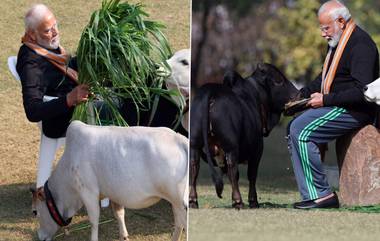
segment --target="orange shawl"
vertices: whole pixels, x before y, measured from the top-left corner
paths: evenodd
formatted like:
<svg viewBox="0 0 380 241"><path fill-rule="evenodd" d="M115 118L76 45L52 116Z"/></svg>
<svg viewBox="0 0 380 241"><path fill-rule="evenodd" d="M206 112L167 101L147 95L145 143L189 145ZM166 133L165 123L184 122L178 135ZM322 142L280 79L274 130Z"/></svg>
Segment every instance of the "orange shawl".
<svg viewBox="0 0 380 241"><path fill-rule="evenodd" d="M50 51L32 42L35 42L32 40L25 34L22 38L22 43L29 47L29 48L33 50L39 55L44 57L51 63L55 66L63 73L69 77L75 82L78 83L78 72L68 66L69 55L66 53L65 49L61 46L59 46L59 47L61 54L57 54Z"/></svg>
<svg viewBox="0 0 380 241"><path fill-rule="evenodd" d="M327 94L330 92L330 88L333 81L334 80L337 68L343 52L350 37L352 33L356 26L356 25L352 19L350 20L349 20L344 31L343 32L338 44L336 51L334 55L329 69L327 73L327 71L331 56L332 48L330 47L323 66L322 76L321 93L323 94Z"/></svg>

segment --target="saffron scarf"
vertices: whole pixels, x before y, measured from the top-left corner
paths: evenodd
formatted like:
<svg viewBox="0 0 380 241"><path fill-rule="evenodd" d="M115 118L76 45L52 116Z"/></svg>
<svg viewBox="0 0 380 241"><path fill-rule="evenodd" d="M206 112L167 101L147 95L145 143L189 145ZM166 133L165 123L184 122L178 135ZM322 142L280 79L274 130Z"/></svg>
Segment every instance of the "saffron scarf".
<svg viewBox="0 0 380 241"><path fill-rule="evenodd" d="M347 23L345 30L344 30L340 39L335 53L332 60L329 70L327 71L331 56L332 51L332 47L330 47L327 55L325 59L323 67L322 76L321 93L323 94L327 94L330 92L330 88L333 81L334 80L337 68L343 52L350 37L356 26L356 25L352 19Z"/></svg>
<svg viewBox="0 0 380 241"><path fill-rule="evenodd" d="M55 66L63 73L66 75L76 83L78 83L78 72L68 66L69 55L68 55L65 50L62 46L58 46L61 54L57 54L34 43L35 41L31 40L27 34L25 34L22 38L22 43L24 44L31 49L37 54L44 57L51 63Z"/></svg>

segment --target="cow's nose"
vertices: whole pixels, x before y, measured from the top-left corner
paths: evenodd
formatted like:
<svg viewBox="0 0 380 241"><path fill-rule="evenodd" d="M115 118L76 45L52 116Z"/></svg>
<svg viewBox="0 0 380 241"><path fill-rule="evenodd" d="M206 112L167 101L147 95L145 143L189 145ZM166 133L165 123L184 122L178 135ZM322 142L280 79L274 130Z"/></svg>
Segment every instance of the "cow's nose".
<svg viewBox="0 0 380 241"><path fill-rule="evenodd" d="M367 91L368 89L368 87L366 86L363 87L363 92Z"/></svg>

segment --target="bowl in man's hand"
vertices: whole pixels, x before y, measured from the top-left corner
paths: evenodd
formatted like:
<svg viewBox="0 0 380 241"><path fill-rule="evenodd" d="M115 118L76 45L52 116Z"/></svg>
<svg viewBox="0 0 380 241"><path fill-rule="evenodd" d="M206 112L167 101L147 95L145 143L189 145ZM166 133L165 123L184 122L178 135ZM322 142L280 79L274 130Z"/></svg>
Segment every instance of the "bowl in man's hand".
<svg viewBox="0 0 380 241"><path fill-rule="evenodd" d="M287 116L291 116L297 113L305 110L309 108L307 105L311 98L307 98L298 100L290 101L287 103L285 105L284 115Z"/></svg>

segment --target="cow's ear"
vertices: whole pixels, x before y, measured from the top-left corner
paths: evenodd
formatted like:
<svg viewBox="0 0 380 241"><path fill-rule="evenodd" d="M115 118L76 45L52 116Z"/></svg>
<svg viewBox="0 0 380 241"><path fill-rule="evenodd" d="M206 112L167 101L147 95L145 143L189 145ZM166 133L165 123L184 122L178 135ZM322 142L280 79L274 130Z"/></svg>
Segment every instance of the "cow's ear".
<svg viewBox="0 0 380 241"><path fill-rule="evenodd" d="M37 192L35 188L30 188L29 190L32 194L32 198L34 202L37 198Z"/></svg>
<svg viewBox="0 0 380 241"><path fill-rule="evenodd" d="M264 63L260 63L262 62L258 63L256 68L258 68L256 69L263 73L267 73L268 71L268 64Z"/></svg>
<svg viewBox="0 0 380 241"><path fill-rule="evenodd" d="M37 196L36 194L37 198L41 201L44 201L45 200L45 196L44 189L43 187L39 187L37 190Z"/></svg>
<svg viewBox="0 0 380 241"><path fill-rule="evenodd" d="M254 76L255 81L256 81L260 84L265 86L266 82L267 74L267 70L265 66L266 65L262 63L258 63L256 66L256 68L252 75L253 78Z"/></svg>
<svg viewBox="0 0 380 241"><path fill-rule="evenodd" d="M259 62L260 63L257 63L256 69L260 71L264 69L264 64Z"/></svg>

